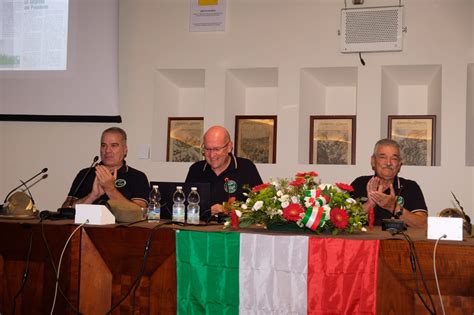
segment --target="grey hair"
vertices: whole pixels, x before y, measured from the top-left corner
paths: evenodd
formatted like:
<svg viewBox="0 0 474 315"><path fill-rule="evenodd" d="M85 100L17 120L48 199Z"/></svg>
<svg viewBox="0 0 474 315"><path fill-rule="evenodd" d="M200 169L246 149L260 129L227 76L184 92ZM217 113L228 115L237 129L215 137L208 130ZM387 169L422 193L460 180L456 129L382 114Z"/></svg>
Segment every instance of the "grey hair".
<svg viewBox="0 0 474 315"><path fill-rule="evenodd" d="M125 145L127 142L127 135L125 131L121 128L117 127L111 127L109 128L108 128L102 132L102 137L107 133L113 133L120 134Z"/></svg>
<svg viewBox="0 0 474 315"><path fill-rule="evenodd" d="M371 156L375 157L375 155L380 146L390 146L396 148L397 148L400 153L400 158L402 158L402 151L400 146L398 142L392 139L385 138L377 141L374 147L373 155Z"/></svg>

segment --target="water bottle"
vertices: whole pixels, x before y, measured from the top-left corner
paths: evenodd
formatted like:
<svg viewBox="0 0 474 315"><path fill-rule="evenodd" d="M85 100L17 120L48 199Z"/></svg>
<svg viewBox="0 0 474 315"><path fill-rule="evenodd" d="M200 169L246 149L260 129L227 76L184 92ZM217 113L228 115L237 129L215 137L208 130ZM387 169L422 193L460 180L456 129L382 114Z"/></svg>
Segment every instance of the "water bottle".
<svg viewBox="0 0 474 315"><path fill-rule="evenodd" d="M191 187L191 190L188 196L187 217L187 223L190 224L199 224L200 212L200 205L199 207L200 198L199 194L197 190L197 187Z"/></svg>
<svg viewBox="0 0 474 315"><path fill-rule="evenodd" d="M152 189L149 195L148 212L148 220L160 220L161 209L160 200L161 200L161 196L158 185L153 185Z"/></svg>
<svg viewBox="0 0 474 315"><path fill-rule="evenodd" d="M173 197L172 220L176 222L185 222L185 195L182 189L182 186L177 186L173 196Z"/></svg>

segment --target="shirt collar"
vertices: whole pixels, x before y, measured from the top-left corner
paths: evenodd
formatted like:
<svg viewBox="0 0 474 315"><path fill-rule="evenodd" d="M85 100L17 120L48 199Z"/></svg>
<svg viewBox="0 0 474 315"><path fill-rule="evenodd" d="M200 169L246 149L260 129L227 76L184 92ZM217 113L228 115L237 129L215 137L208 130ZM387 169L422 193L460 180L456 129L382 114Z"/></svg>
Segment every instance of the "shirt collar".
<svg viewBox="0 0 474 315"><path fill-rule="evenodd" d="M233 165L234 170L235 169L238 169L238 163L236 158L234 154L232 152L228 154L231 158L231 161L229 165L224 172L226 171ZM208 166L207 160L203 167L202 171L205 172Z"/></svg>

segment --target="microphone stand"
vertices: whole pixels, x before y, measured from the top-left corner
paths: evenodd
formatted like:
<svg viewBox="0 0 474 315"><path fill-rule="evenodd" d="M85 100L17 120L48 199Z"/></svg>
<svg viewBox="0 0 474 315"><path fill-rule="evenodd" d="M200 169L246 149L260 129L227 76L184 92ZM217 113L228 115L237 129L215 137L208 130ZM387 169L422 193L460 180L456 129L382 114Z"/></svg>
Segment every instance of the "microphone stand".
<svg viewBox="0 0 474 315"><path fill-rule="evenodd" d="M459 201L453 192L451 190L451 193L461 211L461 213L463 217L464 222L463 223L464 228L468 234L469 235L473 234L472 233L471 219L470 218L464 211L464 210Z"/></svg>
<svg viewBox="0 0 474 315"><path fill-rule="evenodd" d="M382 219L382 231L387 231L393 235L397 234L407 229L405 223L401 220L398 217L395 213L395 211L397 204L399 198L404 187L400 186L397 194L395 200L392 212L392 218L388 219Z"/></svg>
<svg viewBox="0 0 474 315"><path fill-rule="evenodd" d="M68 202L67 207L62 207L57 210L57 214L56 215L50 214L45 214L45 216L50 217L54 217L66 219L74 219L75 217L75 208L73 208L73 205L74 197L82 186L85 180L89 175L90 173L95 167L99 158L98 156L95 156L91 165L87 170L83 177L81 179L77 186Z"/></svg>
<svg viewBox="0 0 474 315"><path fill-rule="evenodd" d="M4 200L4 203L6 203L11 194L17 190L19 188L25 185L29 182L33 180L35 178L42 174L47 172L48 170L48 168L44 168L38 173L33 176L29 179L24 182L20 180L21 182L22 183L10 191L7 195Z"/></svg>

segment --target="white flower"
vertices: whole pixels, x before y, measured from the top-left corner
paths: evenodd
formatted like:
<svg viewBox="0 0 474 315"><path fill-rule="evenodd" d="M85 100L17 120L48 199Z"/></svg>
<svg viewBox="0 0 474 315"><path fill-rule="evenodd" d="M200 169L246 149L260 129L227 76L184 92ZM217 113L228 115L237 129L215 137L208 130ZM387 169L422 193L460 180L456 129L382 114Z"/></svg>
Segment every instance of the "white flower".
<svg viewBox="0 0 474 315"><path fill-rule="evenodd" d="M366 232L368 230L364 227L362 227L361 230L362 232Z"/></svg>
<svg viewBox="0 0 474 315"><path fill-rule="evenodd" d="M283 203L283 202L287 202L289 199L289 195L282 195L278 200Z"/></svg>
<svg viewBox="0 0 474 315"><path fill-rule="evenodd" d="M229 227L231 223L230 221L225 221L224 224L224 229Z"/></svg>
<svg viewBox="0 0 474 315"><path fill-rule="evenodd" d="M248 204L252 201L251 200L249 197L246 201L246 204Z"/></svg>
<svg viewBox="0 0 474 315"><path fill-rule="evenodd" d="M259 210L263 205L264 204L263 201L257 201L254 205L252 209L256 211L257 210Z"/></svg>
<svg viewBox="0 0 474 315"><path fill-rule="evenodd" d="M281 190L278 190L276 194L278 197L281 197L283 194Z"/></svg>
<svg viewBox="0 0 474 315"><path fill-rule="evenodd" d="M326 215L325 218L326 220L330 220L330 216L331 208L329 205L324 205L323 207L325 211Z"/></svg>
<svg viewBox="0 0 474 315"><path fill-rule="evenodd" d="M289 206L289 202L287 201L285 201L281 203L282 208L285 208Z"/></svg>
<svg viewBox="0 0 474 315"><path fill-rule="evenodd" d="M283 213L284 212L280 209L277 211L278 215L282 215Z"/></svg>
<svg viewBox="0 0 474 315"><path fill-rule="evenodd" d="M241 207L244 211L245 210L248 208L247 205L248 204L242 204Z"/></svg>
<svg viewBox="0 0 474 315"><path fill-rule="evenodd" d="M291 202L294 203L299 203L299 198L296 196L292 196L291 198Z"/></svg>
<svg viewBox="0 0 474 315"><path fill-rule="evenodd" d="M237 210L235 210L236 215L240 218L242 215L241 211Z"/></svg>
<svg viewBox="0 0 474 315"><path fill-rule="evenodd" d="M348 204L352 204L356 203L356 200L352 198L348 198L347 200L346 198L346 202L350 203Z"/></svg>

